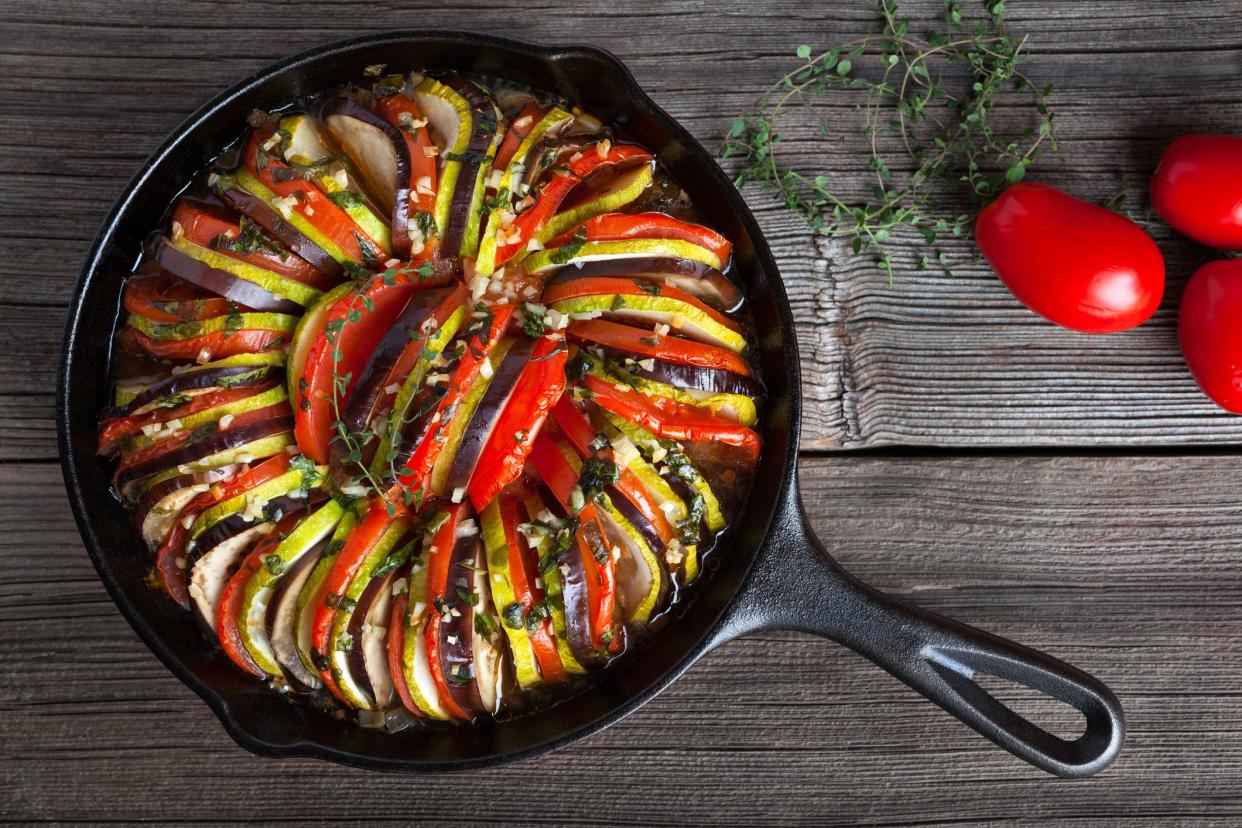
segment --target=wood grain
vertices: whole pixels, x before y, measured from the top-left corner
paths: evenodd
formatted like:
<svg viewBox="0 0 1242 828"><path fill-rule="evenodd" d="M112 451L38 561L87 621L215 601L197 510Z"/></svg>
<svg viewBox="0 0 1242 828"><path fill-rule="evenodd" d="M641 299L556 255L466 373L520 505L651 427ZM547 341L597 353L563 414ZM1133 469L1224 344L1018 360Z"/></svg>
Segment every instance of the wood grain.
<svg viewBox="0 0 1242 828"><path fill-rule="evenodd" d="M44 464L0 467L3 579L0 583L0 791L0 818L19 820L192 820L321 823L464 820L476 824L898 824L1026 819L1094 824L1224 824L1242 818L1236 784L1242 769L1242 709L1236 704L1240 679L1242 510L1233 491L1213 483L1236 473L1237 460L1216 458L870 458L840 456L805 460L801 476L812 521L836 556L857 574L894 593L1066 658L1108 681L1126 704L1130 739L1117 765L1090 781L1057 782L1015 761L854 655L808 636L767 632L724 646L636 715L585 743L542 759L494 771L416 780L358 772L308 760L262 760L233 745L204 706L145 650L113 607L85 556L62 498L58 469ZM1012 704L1063 726L1071 722L1020 691L999 693Z"/></svg>
<svg viewBox="0 0 1242 828"><path fill-rule="evenodd" d="M544 42L588 41L616 51L655 98L710 147L717 146L729 122L764 86L789 68L795 42L826 45L855 37L873 25L872 5L862 0L834 3L830 12L800 1L661 4L535 3L498 19L469 13L466 4L395 3L369 9L362 19L349 4L326 2L256 4L180 2L170 14L163 3L72 0L49 6L4 0L0 75L0 327L22 333L21 350L44 358L0 365L0 382L18 394L46 393L63 310L78 266L103 215L141 160L194 106L280 55L368 29L467 25ZM1158 234L1169 261L1169 288L1157 318L1133 333L1089 338L1051 327L1019 306L964 243L944 244L952 275L914 269L926 249L900 241L894 244L900 272L891 286L874 265L821 242L758 188L745 191L776 253L798 321L807 397L803 444L818 449L895 444L961 445L1233 443L1242 438L1242 422L1219 412L1199 393L1182 365L1175 338L1175 308L1184 281L1206 254L1165 231ZM1041 83L1053 82L1063 150L1040 160L1038 177L1100 202L1128 186L1135 206L1164 144L1188 129L1232 131L1242 126L1242 37L1227 3L1172 0L1091 3L1021 0L1008 11L1013 31L1029 35L1030 73ZM847 186L868 186L854 100L846 94L825 102L825 113L839 128L827 142L814 139L811 124L790 126L783 149L790 160L826 170ZM0 457L51 458L51 442L33 439L0 448ZM925 19L941 7L940 0L919 0L906 5Z"/></svg>
<svg viewBox="0 0 1242 828"><path fill-rule="evenodd" d="M805 458L802 478L811 517L836 557L877 586L1066 658L1106 680L1125 701L1131 737L1119 762L1099 778L1058 783L1006 756L857 657L807 636L767 632L722 647L635 716L589 741L538 761L490 772L414 781L307 761L257 759L231 743L209 712L136 640L98 582L69 514L58 469L52 415L61 324L77 271L100 222L140 161L197 105L275 58L342 37L392 27L468 27L545 42L590 42L618 53L653 97L710 148L760 89L790 67L796 44L829 45L864 33L874 22L871 2L530 2L514 8L406 0L364 5L338 1L65 0L52 4L0 0L0 324L7 341L0 358L0 670L0 821L568 824L873 824L1037 822L1100 825L1232 825L1242 820L1241 571L1236 455L1089 456L1089 448L1238 444L1242 425L1206 403L1187 376L1176 349L1175 308L1184 281L1206 254L1165 231L1156 233L1169 263L1169 288L1158 316L1136 332L1094 339L1047 326L1017 305L966 245L945 245L952 275L913 268L925 250L897 241L898 276L890 286L875 267L821 242L757 188L745 192L778 258L799 327L806 401L805 449L935 446L951 453L909 457L839 453ZM1038 177L1100 202L1126 187L1135 208L1162 147L1180 132L1242 128L1242 7L1237 0L1009 0L1012 30L1028 35L1033 77L1054 84L1063 150L1040 160ZM783 149L792 161L828 169L845 187L866 185L854 100L833 98L824 112L840 130L821 143L807 126L790 126ZM1035 446L1074 450L1074 456L952 456L953 447ZM1020 691L1000 690L999 695L1061 731L1074 720ZM912 0L902 5L931 16L941 0Z"/></svg>

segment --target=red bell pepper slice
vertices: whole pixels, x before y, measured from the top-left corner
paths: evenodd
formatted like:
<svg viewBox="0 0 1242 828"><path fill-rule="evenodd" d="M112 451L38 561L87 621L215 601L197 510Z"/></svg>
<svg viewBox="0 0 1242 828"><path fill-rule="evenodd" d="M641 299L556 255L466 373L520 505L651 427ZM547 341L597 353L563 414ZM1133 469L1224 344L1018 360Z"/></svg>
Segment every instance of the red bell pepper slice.
<svg viewBox="0 0 1242 828"><path fill-rule="evenodd" d="M732 422L716 418L702 408L659 396L648 396L633 390L622 388L599 377L588 375L584 380L585 385L593 393L595 402L608 411L644 427L662 437L682 441L710 440L749 449L752 464L758 461L760 442L758 434L750 429Z"/></svg>
<svg viewBox="0 0 1242 828"><path fill-rule="evenodd" d="M649 282L640 282L628 277L603 276L576 279L551 285L545 290L543 301L549 305L562 301L587 296L602 295L629 295L662 297L688 304L705 313L718 323L738 333L744 332L739 323L707 305L697 298L668 284Z"/></svg>
<svg viewBox="0 0 1242 828"><path fill-rule="evenodd" d="M155 570L157 579L166 593L183 608L190 609L190 600L187 587L185 570L177 564L177 559L184 557L189 532L185 525L211 506L235 496L247 490L284 474L289 469L290 455L282 453L266 459L229 481L216 484L190 501L182 511L155 554Z"/></svg>
<svg viewBox="0 0 1242 828"><path fill-rule="evenodd" d="M509 580L515 599L524 609L524 616L538 602L544 599L544 590L535 585L538 572L536 554L517 527L526 517L525 505L520 495L508 490L500 495L499 507L509 561ZM563 681L567 675L558 653L551 618L543 618L532 628L527 625L526 630L542 677L546 682L553 683Z"/></svg>
<svg viewBox="0 0 1242 828"><path fill-rule="evenodd" d="M611 446L594 453L590 446L597 435L589 420L577 407L569 395L564 395L553 409L553 416L560 430L584 459L594 454L615 459ZM674 537L674 531L666 516L652 498L646 487L630 469L620 466L618 480L615 486L638 510L653 527L665 544Z"/></svg>
<svg viewBox="0 0 1242 828"><path fill-rule="evenodd" d="M368 512L349 535L344 546L339 553L325 582L323 600L316 609L311 632L312 651L326 656L334 618L338 610L334 604L348 589L368 555L384 535L395 525L408 523L408 516L403 508L396 507L393 516L389 516L388 504L378 498L373 498ZM319 672L326 684L336 687L329 667Z"/></svg>
<svg viewBox="0 0 1242 828"><path fill-rule="evenodd" d="M335 280L292 252L286 250L284 256L271 250L257 250L247 253L237 253L220 246L220 240L234 240L241 234L241 226L230 211L210 204L182 199L175 207L171 220L175 225L174 234L180 229L186 240L201 247L209 248L222 255L245 262L319 289L328 289L337 284Z"/></svg>
<svg viewBox="0 0 1242 828"><path fill-rule="evenodd" d="M723 236L702 225L686 222L661 213L647 212L632 214L614 212L596 216L548 242L547 247L559 247L567 243L578 233L585 233L585 241L615 241L633 239L670 239L687 241L711 251L722 263L728 262L731 252L731 242Z"/></svg>
<svg viewBox="0 0 1242 828"><path fill-rule="evenodd" d="M494 169L503 170L507 168L515 153L534 127L546 114L547 110L536 102L532 100L526 104L511 124L497 152L493 165Z"/></svg>
<svg viewBox="0 0 1242 828"><path fill-rule="evenodd" d="M593 343L669 362L727 371L744 376L752 375L749 366L739 355L727 349L672 335L658 336L648 329L602 319L572 321L566 330L570 338L578 342Z"/></svg>
<svg viewBox="0 0 1242 828"><path fill-rule="evenodd" d="M387 663L397 695L405 709L421 718L423 714L413 699L405 677L403 658L406 629L405 617L408 606L408 594L400 594L393 602L388 623L387 646Z"/></svg>
<svg viewBox="0 0 1242 828"><path fill-rule="evenodd" d="M287 336L279 331L260 329L249 329L231 332L221 331L185 339L167 340L152 339L135 328L126 325L118 339L121 349L130 354L145 354L164 359L206 362L240 354L263 352L277 349L286 343Z"/></svg>
<svg viewBox="0 0 1242 828"><path fill-rule="evenodd" d="M131 468L174 451L186 445L193 433L187 430L168 437L125 456L119 462L115 473L118 477ZM235 430L256 423L260 423L287 415L288 407L286 402L282 401L272 405L237 414L230 423L227 430Z"/></svg>
<svg viewBox="0 0 1242 828"><path fill-rule="evenodd" d="M513 305L498 305L488 309L493 316L488 329L471 337L464 354L454 370L445 393L432 416L435 424L415 450L405 465L411 472L399 476L390 496L399 501L405 492L427 491L433 468L447 439L446 432L451 426L454 413L479 375L481 364L502 337L515 310Z"/></svg>
<svg viewBox="0 0 1242 828"><path fill-rule="evenodd" d="M606 537L592 502L587 501L576 516L580 524L576 538L588 593L592 644L598 648L614 652L620 648L621 636L612 635L617 611L615 568L611 555L605 554L598 560L586 537L588 524L593 524L593 534L600 538ZM571 498L574 488L578 483L578 475L561 452L557 441L562 438L542 432L535 441L530 456L532 466L560 503L563 509L572 514Z"/></svg>
<svg viewBox="0 0 1242 828"><path fill-rule="evenodd" d="M517 215L509 229L505 232L507 238L516 235L514 242L497 243L495 264L499 267L519 253L534 236L556 215L560 206L575 188L590 174L608 165L648 161L653 157L645 149L632 145L619 145L611 147L602 157L595 147L602 145L593 145L583 149L576 160L570 161L566 170L556 173L541 189L534 205Z"/></svg>
<svg viewBox="0 0 1242 828"><path fill-rule="evenodd" d="M369 257L363 254L364 243L383 260L384 248L362 230L347 214L312 183L293 177L286 181L276 181L273 175L274 170L289 167L284 161L265 151L261 169L257 153L274 132L270 129L253 131L243 154L243 163L249 172L278 197L295 199L290 208L301 215L353 259L364 263Z"/></svg>
<svg viewBox="0 0 1242 828"><path fill-rule="evenodd" d="M233 663L244 671L259 679L267 679L267 673L259 667L245 646L239 629L241 609L247 582L263 565L263 559L280 544L282 535L290 530L304 514L300 509L284 517L276 526L272 533L255 545L225 586L217 610L216 629L221 648Z"/></svg>
<svg viewBox="0 0 1242 828"><path fill-rule="evenodd" d="M468 493L476 509L483 509L506 486L518 478L536 437L552 407L564 392L565 384L564 368L568 354L568 346L560 333L549 333L537 343L487 441L468 486Z"/></svg>
<svg viewBox="0 0 1242 828"><path fill-rule="evenodd" d="M164 423L250 396L260 394L274 387L277 382L266 382L257 385L237 388L222 388L191 397L187 402L172 408L157 408L144 414L138 414L112 419L101 424L99 443L99 454L110 455L116 452L122 442L139 434L145 426Z"/></svg>
<svg viewBox="0 0 1242 828"><path fill-rule="evenodd" d="M350 394L371 354L419 285L404 273L391 277L372 277L360 290L352 292L335 303L325 318L325 330L319 334L308 355L299 384L301 400L295 413L295 435L300 449L318 464L328 463L329 447L338 413L343 413ZM342 395L333 376L348 378ZM339 361L333 358L337 350L340 355Z"/></svg>
<svg viewBox="0 0 1242 828"><path fill-rule="evenodd" d="M410 155L411 169L410 196L411 216L416 211L434 214L437 185L437 157L426 152L433 144L426 125L411 129L409 124L423 119L415 102L404 94L394 94L375 100L375 108L378 114L401 131ZM420 192L416 183L423 179L426 190Z"/></svg>
<svg viewBox="0 0 1242 828"><path fill-rule="evenodd" d="M469 721L474 718L471 712L460 706L455 699L444 671L440 645L440 631L442 617L436 605L445 599L448 591L449 569L456 540L457 526L469 510L468 504L451 504L446 509L448 516L434 534L427 549L428 574L427 579L428 596L427 623L424 631L428 663L442 705L452 717L464 721Z"/></svg>
<svg viewBox="0 0 1242 828"><path fill-rule="evenodd" d="M186 321L200 321L208 318L227 315L232 310L228 300L210 293L168 273L153 273L135 276L126 283L123 299L124 310L158 322L175 323Z"/></svg>

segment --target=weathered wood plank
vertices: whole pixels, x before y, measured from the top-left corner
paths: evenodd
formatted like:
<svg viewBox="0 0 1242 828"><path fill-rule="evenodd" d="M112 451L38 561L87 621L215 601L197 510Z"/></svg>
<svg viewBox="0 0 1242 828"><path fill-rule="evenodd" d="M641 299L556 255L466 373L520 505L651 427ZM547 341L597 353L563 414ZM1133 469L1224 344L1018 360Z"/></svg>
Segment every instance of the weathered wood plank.
<svg viewBox="0 0 1242 828"><path fill-rule="evenodd" d="M644 87L709 146L716 145L732 117L786 67L796 41L821 45L852 38L873 24L869 2L835 3L830 12L801 2L653 4L527 5L498 20L469 13L467 4L398 4L370 10L362 22L350 5L330 2L262 4L183 2L173 14L152 0L117 7L105 2L71 0L51 7L3 2L6 36L0 50L0 289L0 326L29 338L0 358L0 388L20 394L49 393L60 313L97 224L138 163L181 118L210 95L278 56L369 28L464 25L545 41L586 41L609 47L627 61ZM754 187L746 191L778 257L799 325L808 400L803 441L810 449L899 444L965 445L1214 443L1242 440L1242 424L1212 407L1188 380L1175 347L1174 312L1181 286L1203 253L1162 233L1171 273L1168 295L1157 318L1137 332L1095 339L1056 330L1022 310L964 244L945 244L953 275L914 270L923 248L894 243L900 273L891 287L877 268L830 245L817 247L806 228ZM1063 150L1041 160L1039 177L1101 202L1126 185L1140 192L1162 146L1172 136L1191 129L1235 130L1242 121L1242 49L1234 3L1168 1L1083 3L1025 0L1008 6L1012 30L1029 35L1036 80L1055 83ZM791 160L814 162L853 186L867 186L852 98L832 98L826 111L842 129L839 139L823 145L806 129L790 129L785 149ZM49 458L51 444L39 436L13 456ZM942 7L938 0L919 0L908 5L926 16Z"/></svg>
<svg viewBox="0 0 1242 828"><path fill-rule="evenodd" d="M0 554L7 563L0 577L0 784L0 819L239 820L318 822L463 820L478 824L780 824L962 822L1013 819L1135 825L1226 824L1241 818L1236 782L1242 771L1242 713L1237 704L1242 578L1237 562L1242 514L1232 487L1236 458L954 457L897 459L838 456L805 460L801 474L811 518L830 547L853 571L884 588L1071 660L1109 682L1128 706L1130 737L1120 761L1099 777L1079 783L1057 783L1011 759L855 656L809 637L767 632L724 646L638 714L588 742L538 761L494 771L412 781L305 761L258 760L231 744L206 709L147 653L110 603L87 561L63 501L59 472L53 465L0 466ZM1031 705L1057 723L1066 722L1018 690L1001 694L1017 706Z"/></svg>

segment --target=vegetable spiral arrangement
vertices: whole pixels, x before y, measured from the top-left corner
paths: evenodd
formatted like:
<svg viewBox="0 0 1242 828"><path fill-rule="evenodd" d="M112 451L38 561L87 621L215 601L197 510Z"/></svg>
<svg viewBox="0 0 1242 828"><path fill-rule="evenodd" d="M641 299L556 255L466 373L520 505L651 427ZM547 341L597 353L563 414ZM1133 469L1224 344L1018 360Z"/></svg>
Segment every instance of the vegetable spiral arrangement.
<svg viewBox="0 0 1242 828"><path fill-rule="evenodd" d="M125 289L114 404L101 417L100 452L116 459L114 484L154 557L152 582L197 618L237 668L282 689L317 693L375 718L397 709L422 719L464 721L514 710L621 655L700 574L705 553L745 500L760 452L761 385L747 363L741 293L727 276L732 244L694 219L693 208L643 147L625 142L590 115L544 95L459 77L380 77L370 89L351 87L292 115L256 113L235 157L211 170L172 207L166 234L154 239Z"/></svg>

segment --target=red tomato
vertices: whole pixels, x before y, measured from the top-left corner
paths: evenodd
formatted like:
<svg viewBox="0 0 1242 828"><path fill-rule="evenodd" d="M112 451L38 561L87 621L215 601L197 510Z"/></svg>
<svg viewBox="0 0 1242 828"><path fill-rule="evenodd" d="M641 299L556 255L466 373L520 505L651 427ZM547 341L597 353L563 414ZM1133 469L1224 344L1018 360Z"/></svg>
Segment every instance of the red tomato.
<svg viewBox="0 0 1242 828"><path fill-rule="evenodd" d="M1179 337L1184 357L1191 372L1200 387L1217 405L1233 413L1242 413L1242 327L1237 323L1242 317L1242 259L1210 262L1197 270L1185 287L1179 311Z"/></svg>
<svg viewBox="0 0 1242 828"><path fill-rule="evenodd" d="M976 243L1001 280L1024 305L1058 325L1085 333L1110 333L1130 329L1147 320L1156 311L1163 294L1165 274L1164 258L1151 238L1136 224L1110 210L1079 200L1050 186L1034 183L1020 183L1007 188L996 200L981 211L976 223Z"/></svg>
<svg viewBox="0 0 1242 828"><path fill-rule="evenodd" d="M1218 135L1188 135L1175 140L1165 151L1151 182L1150 190L1153 206L1161 218L1176 230L1206 245L1226 249L1242 249L1242 137Z"/></svg>

